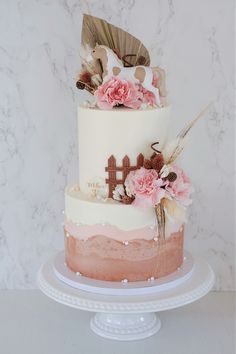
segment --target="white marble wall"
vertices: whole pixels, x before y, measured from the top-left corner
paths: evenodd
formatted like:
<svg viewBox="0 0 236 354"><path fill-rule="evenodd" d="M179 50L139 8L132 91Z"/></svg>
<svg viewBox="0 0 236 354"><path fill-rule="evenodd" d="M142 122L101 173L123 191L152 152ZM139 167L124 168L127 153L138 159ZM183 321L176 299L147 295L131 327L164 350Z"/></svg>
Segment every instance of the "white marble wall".
<svg viewBox="0 0 236 354"><path fill-rule="evenodd" d="M134 34L142 40L150 50L153 64L166 68L169 92L173 106L173 130L177 131L211 100L214 104L209 112L192 133L192 138L182 158L182 164L191 177L195 186L195 202L190 211L190 220L186 232L186 246L194 253L208 259L217 274L216 289L233 289L234 249L234 194L233 85L234 70L233 31L233 0L177 0L115 0L111 1L95 0L82 1L77 0L1 0L0 6L0 288L35 288L35 276L40 264L63 247L62 214L64 200L63 191L66 184L76 180L77 172L76 107L80 93L75 87L75 77L79 67L79 51L82 13L87 11L88 6L92 14L102 17Z"/></svg>

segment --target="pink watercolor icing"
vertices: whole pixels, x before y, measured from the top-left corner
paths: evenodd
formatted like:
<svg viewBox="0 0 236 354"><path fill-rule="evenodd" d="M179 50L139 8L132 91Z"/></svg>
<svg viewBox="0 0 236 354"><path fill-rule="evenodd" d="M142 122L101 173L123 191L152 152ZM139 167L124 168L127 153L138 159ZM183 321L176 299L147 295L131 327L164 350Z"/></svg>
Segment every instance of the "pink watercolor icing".
<svg viewBox="0 0 236 354"><path fill-rule="evenodd" d="M65 222L65 230L70 234L79 239L87 240L89 238L96 235L102 235L113 239L121 242L125 241L129 241L135 239L152 240L156 235L157 237L157 232L156 227L147 226L143 228L132 230L122 230L115 226L107 224L104 225L100 224L90 225L76 224L71 221L67 220Z"/></svg>

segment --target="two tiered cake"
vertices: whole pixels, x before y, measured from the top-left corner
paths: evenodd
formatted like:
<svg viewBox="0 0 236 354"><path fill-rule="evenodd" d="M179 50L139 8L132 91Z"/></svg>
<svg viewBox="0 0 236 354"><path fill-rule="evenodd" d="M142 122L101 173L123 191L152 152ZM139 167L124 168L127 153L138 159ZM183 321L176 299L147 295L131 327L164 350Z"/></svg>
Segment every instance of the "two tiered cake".
<svg viewBox="0 0 236 354"><path fill-rule="evenodd" d="M77 88L86 89L95 96L92 103L87 102L78 108L79 180L79 184L68 186L65 193L65 250L66 264L72 271L94 279L114 281L130 281L151 280L165 276L177 270L183 262L183 235L186 218L186 208L190 201L191 186L188 177L174 163L182 149L183 141L190 127L188 127L172 142L167 141L170 108L165 101L164 71L159 68L151 68L147 50L136 38L100 19L85 15L83 24L82 41L82 69L77 84Z"/></svg>

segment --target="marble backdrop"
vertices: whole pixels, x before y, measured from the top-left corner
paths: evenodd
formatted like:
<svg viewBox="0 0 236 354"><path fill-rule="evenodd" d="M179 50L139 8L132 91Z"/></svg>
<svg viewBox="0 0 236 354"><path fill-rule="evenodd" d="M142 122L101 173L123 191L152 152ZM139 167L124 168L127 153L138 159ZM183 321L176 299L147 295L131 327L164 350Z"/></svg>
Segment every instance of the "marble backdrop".
<svg viewBox="0 0 236 354"><path fill-rule="evenodd" d="M1 0L0 6L0 288L34 288L37 270L41 264L63 247L62 215L64 200L63 191L67 183L78 181L77 160L76 108L82 93L75 88L75 78L79 68L79 55L82 14L87 12L107 20L131 32L141 39L150 50L153 65L160 65L166 70L169 95L172 105L172 133L176 132L208 103L213 102L208 114L198 123L191 135L191 139L182 159L182 165L191 177L195 188L194 203L190 209L190 221L186 229L186 248L209 261L217 275L215 290L234 289L234 104L233 100L234 76L234 0L208 0L203 1L189 0L115 0L111 1L99 0Z"/></svg>

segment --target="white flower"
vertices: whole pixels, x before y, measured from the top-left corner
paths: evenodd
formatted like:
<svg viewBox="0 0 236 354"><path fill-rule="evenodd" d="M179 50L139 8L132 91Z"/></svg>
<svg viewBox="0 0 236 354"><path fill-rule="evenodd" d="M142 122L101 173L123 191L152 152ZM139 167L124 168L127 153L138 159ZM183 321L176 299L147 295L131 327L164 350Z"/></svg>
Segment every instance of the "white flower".
<svg viewBox="0 0 236 354"><path fill-rule="evenodd" d="M168 176L171 171L171 166L169 165L164 165L161 170L160 173L161 178L164 178Z"/></svg>
<svg viewBox="0 0 236 354"><path fill-rule="evenodd" d="M122 198L120 197L125 196L125 192L124 187L123 185L117 185L114 191L113 192L113 199L118 200L116 201L121 201Z"/></svg>

